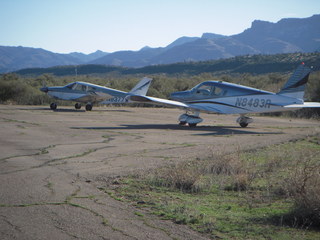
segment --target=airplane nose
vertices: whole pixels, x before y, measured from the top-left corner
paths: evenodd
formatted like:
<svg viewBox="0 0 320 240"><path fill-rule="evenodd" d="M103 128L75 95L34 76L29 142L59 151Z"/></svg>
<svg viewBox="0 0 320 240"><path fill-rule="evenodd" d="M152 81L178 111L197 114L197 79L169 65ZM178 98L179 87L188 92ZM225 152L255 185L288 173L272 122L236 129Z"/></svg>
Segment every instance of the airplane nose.
<svg viewBox="0 0 320 240"><path fill-rule="evenodd" d="M41 91L47 93L48 91L48 87L44 87L40 88Z"/></svg>

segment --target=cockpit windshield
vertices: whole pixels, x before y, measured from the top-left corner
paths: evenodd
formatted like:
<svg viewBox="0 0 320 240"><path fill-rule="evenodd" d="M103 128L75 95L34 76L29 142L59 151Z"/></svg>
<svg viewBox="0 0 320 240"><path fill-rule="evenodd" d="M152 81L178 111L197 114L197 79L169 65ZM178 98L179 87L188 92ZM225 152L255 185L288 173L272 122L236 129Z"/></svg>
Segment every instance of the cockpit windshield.
<svg viewBox="0 0 320 240"><path fill-rule="evenodd" d="M87 86L76 82L74 83L72 83L66 86L68 88L74 90L81 91L85 91L87 90Z"/></svg>
<svg viewBox="0 0 320 240"><path fill-rule="evenodd" d="M195 91L195 94L204 97L215 97L222 96L224 92L222 88L216 86L214 82L205 82L203 83L202 83L193 88L192 91Z"/></svg>

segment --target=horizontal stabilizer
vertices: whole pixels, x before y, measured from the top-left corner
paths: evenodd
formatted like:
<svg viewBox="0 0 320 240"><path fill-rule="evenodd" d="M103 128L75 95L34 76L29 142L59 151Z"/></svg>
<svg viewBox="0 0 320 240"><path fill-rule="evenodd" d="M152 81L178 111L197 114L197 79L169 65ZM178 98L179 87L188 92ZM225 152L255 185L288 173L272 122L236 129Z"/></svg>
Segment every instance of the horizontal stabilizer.
<svg viewBox="0 0 320 240"><path fill-rule="evenodd" d="M302 104L293 104L284 106L284 108L320 108L320 103L318 102L305 102Z"/></svg>

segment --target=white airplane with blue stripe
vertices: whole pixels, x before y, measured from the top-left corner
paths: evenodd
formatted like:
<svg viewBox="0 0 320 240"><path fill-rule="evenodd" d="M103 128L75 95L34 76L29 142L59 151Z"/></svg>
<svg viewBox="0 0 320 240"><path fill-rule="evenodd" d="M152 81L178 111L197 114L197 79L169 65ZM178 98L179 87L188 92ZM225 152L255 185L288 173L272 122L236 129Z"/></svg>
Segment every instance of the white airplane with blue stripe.
<svg viewBox="0 0 320 240"><path fill-rule="evenodd" d="M144 96L147 92L151 83L152 79L145 77L139 81L139 82L130 92L126 92L102 86L80 81L74 82L66 85L66 86L49 87L43 86L40 90L46 93L51 97L55 99L63 100L72 101L76 102L75 106L76 110L81 108L81 103L86 103L86 111L91 111L94 104L98 103L101 104L127 103L130 96ZM53 110L57 109L57 102L50 103L50 108Z"/></svg>
<svg viewBox="0 0 320 240"><path fill-rule="evenodd" d="M304 108L316 108L320 107L320 103L316 102L304 102L303 98L307 81L312 70L303 64L298 67L278 93L275 93L236 84L220 81L207 81L199 84L190 90L172 93L169 100L146 96L130 96L131 101L150 103L171 106L185 109L186 113L182 114L179 118L180 125L188 124L190 127L194 127L204 120L199 117L200 112L223 114L241 114L237 121L241 127L247 127L249 123L253 122L252 118L246 116L247 114L273 112L293 110Z"/></svg>

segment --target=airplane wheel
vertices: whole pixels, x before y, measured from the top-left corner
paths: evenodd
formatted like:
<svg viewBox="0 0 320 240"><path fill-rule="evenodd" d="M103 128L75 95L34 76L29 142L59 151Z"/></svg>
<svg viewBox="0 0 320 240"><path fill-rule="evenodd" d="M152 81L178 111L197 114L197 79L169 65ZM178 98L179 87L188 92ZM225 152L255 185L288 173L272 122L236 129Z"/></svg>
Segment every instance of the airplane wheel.
<svg viewBox="0 0 320 240"><path fill-rule="evenodd" d="M243 122L239 124L241 125L240 126L243 128L247 127L248 125L248 123Z"/></svg>
<svg viewBox="0 0 320 240"><path fill-rule="evenodd" d="M76 103L75 105L75 109L81 109L81 104L80 103Z"/></svg>
<svg viewBox="0 0 320 240"><path fill-rule="evenodd" d="M86 111L91 111L92 109L92 105L91 104L87 104L86 107Z"/></svg>
<svg viewBox="0 0 320 240"><path fill-rule="evenodd" d="M57 108L57 104L55 103L51 103L50 106L51 111L52 110L56 110Z"/></svg>
<svg viewBox="0 0 320 240"><path fill-rule="evenodd" d="M189 125L188 123L189 127L196 127L198 125L195 123L189 123Z"/></svg>
<svg viewBox="0 0 320 240"><path fill-rule="evenodd" d="M183 126L187 124L185 123L187 122L181 121L180 120L179 125Z"/></svg>

